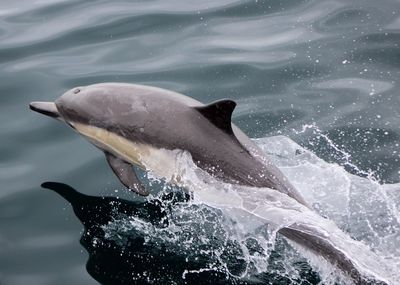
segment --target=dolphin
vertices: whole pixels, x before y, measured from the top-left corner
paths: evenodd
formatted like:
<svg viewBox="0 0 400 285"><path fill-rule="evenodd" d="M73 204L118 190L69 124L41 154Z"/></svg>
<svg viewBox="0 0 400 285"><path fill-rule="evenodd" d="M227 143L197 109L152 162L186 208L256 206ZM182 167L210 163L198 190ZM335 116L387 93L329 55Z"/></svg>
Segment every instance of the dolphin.
<svg viewBox="0 0 400 285"><path fill-rule="evenodd" d="M179 174L170 172L174 167L174 150L181 150L189 152L195 164L219 180L229 183L255 187L266 187L275 189L288 195L304 205L307 203L276 166L271 163L257 146L237 127L230 121L236 104L233 100L224 99L205 105L194 99L178 93L150 86L120 83L102 83L70 89L54 102L32 102L29 107L35 111L64 122L70 126L104 152L107 161L112 169L123 185L143 196L148 195L149 192L139 180L132 166L134 165L146 170L150 169L158 176L169 182L179 182Z"/></svg>
<svg viewBox="0 0 400 285"><path fill-rule="evenodd" d="M66 92L54 102L33 102L29 104L32 110L66 123L104 152L107 162L123 185L141 195L145 196L150 193L139 180L132 165L150 171L169 182L179 185L180 179L179 173L174 173L177 150L188 152L196 165L216 179L226 183L253 187L274 189L294 199L305 207L310 208L298 191L291 184L283 174L243 132L231 122L232 114L236 106L234 101L227 99L217 101L206 105L190 97L168 90L143 85L120 83L101 83L73 88ZM352 261L343 250L333 244L329 237L307 224L295 223L279 229L279 232L290 240L325 258L352 279L355 284L369 284L372 277L368 274L364 276L359 270L359 266ZM388 284L384 281L375 280L373 284Z"/></svg>

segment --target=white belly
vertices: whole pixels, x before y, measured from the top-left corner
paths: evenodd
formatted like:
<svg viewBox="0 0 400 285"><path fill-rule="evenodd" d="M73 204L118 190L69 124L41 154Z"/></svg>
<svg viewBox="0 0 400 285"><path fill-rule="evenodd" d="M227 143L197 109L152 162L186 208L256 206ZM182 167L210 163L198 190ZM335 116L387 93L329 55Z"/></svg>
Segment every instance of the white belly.
<svg viewBox="0 0 400 285"><path fill-rule="evenodd" d="M75 127L78 132L87 138L94 144L103 150L107 151L122 159L143 169L149 171L159 178L162 178L169 182L180 184L182 173L182 169L178 162L184 151L178 149L174 150L169 150L161 148L156 148L151 145L133 142L112 132L96 127L78 123L71 124Z"/></svg>

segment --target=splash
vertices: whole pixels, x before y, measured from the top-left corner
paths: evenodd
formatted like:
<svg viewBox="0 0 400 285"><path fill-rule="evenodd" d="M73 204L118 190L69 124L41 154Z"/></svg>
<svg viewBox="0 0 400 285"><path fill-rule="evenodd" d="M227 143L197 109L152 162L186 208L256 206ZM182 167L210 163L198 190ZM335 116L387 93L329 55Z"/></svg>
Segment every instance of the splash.
<svg viewBox="0 0 400 285"><path fill-rule="evenodd" d="M316 211L312 211L276 190L234 186L217 181L195 166L188 152L175 152L176 160L174 173L178 173L181 186L190 190L193 198L189 203L167 204L169 222L167 227L159 228L134 217L120 216L103 228L107 238L118 241L122 248L131 237L136 235L145 237L145 242L156 247L166 247L187 257L187 267L182 274L183 280L191 274L200 274L206 272L219 272L228 279L251 280L255 277L262 282L266 278L276 276L287 279L289 283L298 284L302 281L314 278L315 283L332 284L350 282L347 276L342 275L337 268L323 259L315 252L290 241L283 240L277 233L282 229L300 227L308 233L332 244L334 249L339 251L351 261L360 272L374 280L381 280L388 284L400 284L400 275L395 271L400 265L400 250L398 246L400 238L399 207L399 196L400 184L381 185L369 176L363 178L346 172L341 166L325 162L284 136L276 136L255 141L265 153L281 170ZM307 267L308 275L304 276L304 264L311 264L312 268ZM319 272L319 277L315 279L313 271ZM149 172L149 178L154 180L154 176ZM165 191L172 191L168 186Z"/></svg>
<svg viewBox="0 0 400 285"><path fill-rule="evenodd" d="M400 201L399 196L400 184L379 184L377 180L373 178L373 173L360 172L354 164L352 168L365 177L350 174L341 166L323 161L309 151L305 150L287 137L277 136L256 141L264 151L269 151L268 156L284 173L305 198L321 216L327 217L337 225L343 233L337 242L347 240L348 236L362 243L357 243L365 250L358 252L353 250L352 241L347 245L343 242L343 250L350 255L353 260L363 265L365 270L374 271L379 275L390 281L389 284L398 284L400 279L396 268L400 267L400 251L398 246L400 238L399 207ZM347 158L346 165L352 165L349 155L339 148L335 146ZM323 227L327 223L322 221L318 226ZM379 264L374 265L375 261L370 258L379 260Z"/></svg>
<svg viewBox="0 0 400 285"><path fill-rule="evenodd" d="M293 130L293 132L297 134L301 134L311 130L316 137L316 141L324 141L331 149L335 154L335 155L339 157L342 162L341 165L344 167L348 167L348 169L352 171L359 176L367 178L372 181L378 182L375 176L375 172L371 170L367 171L361 169L351 161L351 154L347 152L335 143L333 141L330 137L326 134L314 123L308 124L303 125L301 131ZM313 145L313 142L308 142L312 145Z"/></svg>

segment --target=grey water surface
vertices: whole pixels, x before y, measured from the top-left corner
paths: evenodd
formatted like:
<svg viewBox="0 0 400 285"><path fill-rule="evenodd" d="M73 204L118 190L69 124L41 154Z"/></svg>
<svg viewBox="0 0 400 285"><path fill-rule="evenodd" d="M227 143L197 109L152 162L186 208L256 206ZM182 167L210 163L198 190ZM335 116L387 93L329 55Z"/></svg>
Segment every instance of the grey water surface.
<svg viewBox="0 0 400 285"><path fill-rule="evenodd" d="M206 102L232 97L238 104L232 120L253 139L283 134L325 160L340 164L349 172L387 184L400 182L400 2L392 0L375 1L367 0L297 1L293 0L247 1L220 0L216 1L189 1L183 0L161 1L49 1L4 1L0 2L0 269L0 285L29 284L98 284L85 270L87 255L79 243L82 227L67 203L53 193L41 189L40 184L46 181L62 181L90 195L116 195L132 199L133 195L125 192L106 164L103 155L66 126L29 110L28 105L30 101L53 101L70 88L100 82L125 82L152 85L173 90Z"/></svg>

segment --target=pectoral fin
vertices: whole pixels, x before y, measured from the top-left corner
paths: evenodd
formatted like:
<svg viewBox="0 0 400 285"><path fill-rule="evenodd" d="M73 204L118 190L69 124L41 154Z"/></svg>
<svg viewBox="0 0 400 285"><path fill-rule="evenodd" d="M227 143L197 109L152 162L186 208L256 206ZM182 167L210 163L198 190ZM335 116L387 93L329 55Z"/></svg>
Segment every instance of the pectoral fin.
<svg viewBox="0 0 400 285"><path fill-rule="evenodd" d="M150 193L148 191L140 181L137 176L133 169L131 164L128 163L108 152L104 152L108 163L112 169L123 185L134 191L140 195L146 196Z"/></svg>

